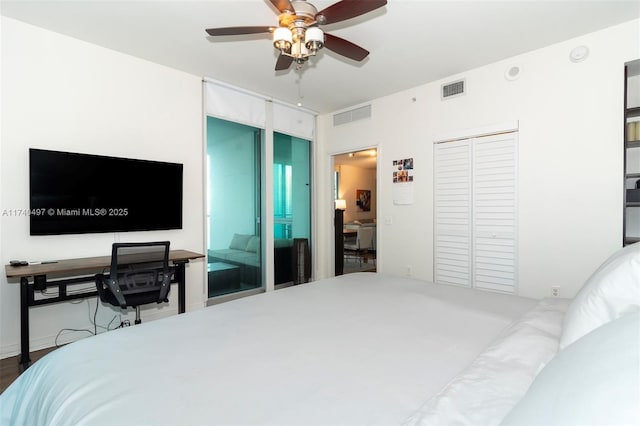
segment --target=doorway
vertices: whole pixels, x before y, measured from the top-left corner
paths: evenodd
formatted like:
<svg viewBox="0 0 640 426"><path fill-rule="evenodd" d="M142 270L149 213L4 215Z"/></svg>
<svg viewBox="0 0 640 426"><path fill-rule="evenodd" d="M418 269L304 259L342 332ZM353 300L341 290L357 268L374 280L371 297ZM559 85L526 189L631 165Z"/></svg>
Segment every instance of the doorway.
<svg viewBox="0 0 640 426"><path fill-rule="evenodd" d="M342 215L343 229L335 233L337 239L336 244L340 244L340 238L344 245L343 273L367 272L377 272L377 183L377 149L372 147L333 156L334 171L333 176L334 200L344 200L339 202L344 208ZM337 267L340 259L336 259Z"/></svg>

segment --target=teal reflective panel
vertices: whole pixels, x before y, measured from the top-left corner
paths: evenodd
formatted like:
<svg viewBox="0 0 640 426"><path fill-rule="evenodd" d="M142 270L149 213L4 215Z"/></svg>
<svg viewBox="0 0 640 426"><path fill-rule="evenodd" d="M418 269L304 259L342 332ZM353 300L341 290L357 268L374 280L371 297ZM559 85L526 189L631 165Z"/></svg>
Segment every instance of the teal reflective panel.
<svg viewBox="0 0 640 426"><path fill-rule="evenodd" d="M208 258L208 296L212 297L262 287L262 282L261 203L261 154L262 130L252 127L207 116L207 212L208 232L207 236Z"/></svg>
<svg viewBox="0 0 640 426"><path fill-rule="evenodd" d="M293 245L294 239L307 239L307 245L311 247L310 166L310 141L279 133L274 132L273 174L274 190L274 263L275 285L294 281L294 258L295 254Z"/></svg>

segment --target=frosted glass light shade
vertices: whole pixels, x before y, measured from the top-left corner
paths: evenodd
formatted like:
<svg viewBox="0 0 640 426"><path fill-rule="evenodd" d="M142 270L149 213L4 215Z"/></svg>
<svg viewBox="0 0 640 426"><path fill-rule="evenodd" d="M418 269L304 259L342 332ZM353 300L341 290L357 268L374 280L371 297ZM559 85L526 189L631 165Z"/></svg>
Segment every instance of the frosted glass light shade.
<svg viewBox="0 0 640 426"><path fill-rule="evenodd" d="M335 209L340 210L346 210L346 200L342 199L337 199L339 200L335 200Z"/></svg>
<svg viewBox="0 0 640 426"><path fill-rule="evenodd" d="M292 35L291 31L287 28L283 27L280 27L274 30L273 37L273 43L275 48L279 50L287 50L291 48L292 42Z"/></svg>
<svg viewBox="0 0 640 426"><path fill-rule="evenodd" d="M324 33L320 28L316 27L311 27L306 30L305 35L305 45L308 49L312 50L316 50L323 47L324 39Z"/></svg>

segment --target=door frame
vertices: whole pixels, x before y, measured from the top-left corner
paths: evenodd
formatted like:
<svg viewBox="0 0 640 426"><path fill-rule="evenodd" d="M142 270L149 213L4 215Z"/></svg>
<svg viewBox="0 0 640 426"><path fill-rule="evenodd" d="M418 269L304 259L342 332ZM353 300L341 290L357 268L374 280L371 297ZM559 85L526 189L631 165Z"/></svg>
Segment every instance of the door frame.
<svg viewBox="0 0 640 426"><path fill-rule="evenodd" d="M328 154L328 166L330 181L331 192L330 199L330 210L333 214L335 210L333 195L334 193L334 186L335 156L347 154L354 152L365 151L375 149L377 153L376 158L376 207L375 211L376 223L376 272L380 272L380 261L378 248L381 244L381 234L379 228L379 221L381 209L380 206L381 204L379 195L381 186L381 170L380 166L381 152L380 144L369 145L356 147L347 150L331 151ZM330 272L329 276L335 276L335 242L333 237L330 244ZM330 223L334 223L333 215ZM335 231L334 226L330 228ZM335 235L334 231L331 235Z"/></svg>

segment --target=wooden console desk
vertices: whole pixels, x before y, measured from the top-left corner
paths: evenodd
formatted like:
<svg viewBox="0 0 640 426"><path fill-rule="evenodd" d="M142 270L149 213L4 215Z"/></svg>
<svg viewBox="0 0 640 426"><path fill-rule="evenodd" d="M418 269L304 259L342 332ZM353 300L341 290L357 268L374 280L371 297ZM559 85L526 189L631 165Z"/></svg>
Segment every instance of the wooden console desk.
<svg viewBox="0 0 640 426"><path fill-rule="evenodd" d="M25 266L17 266L5 265L6 275L10 283L19 280L20 286L21 353L19 362L23 370L29 367L31 361L29 355L29 307L57 303L70 300L97 296L97 290L68 294L66 286L80 283L95 282L95 275L109 270L111 262L111 256L92 257L60 260L53 263L36 264ZM184 250L171 250L169 258L176 270L172 282L178 284L178 307L179 313L185 313L185 295L186 291L185 278L185 264L192 260L205 257L201 254ZM47 287L58 287L58 296L39 299L35 299L35 289L43 290Z"/></svg>

